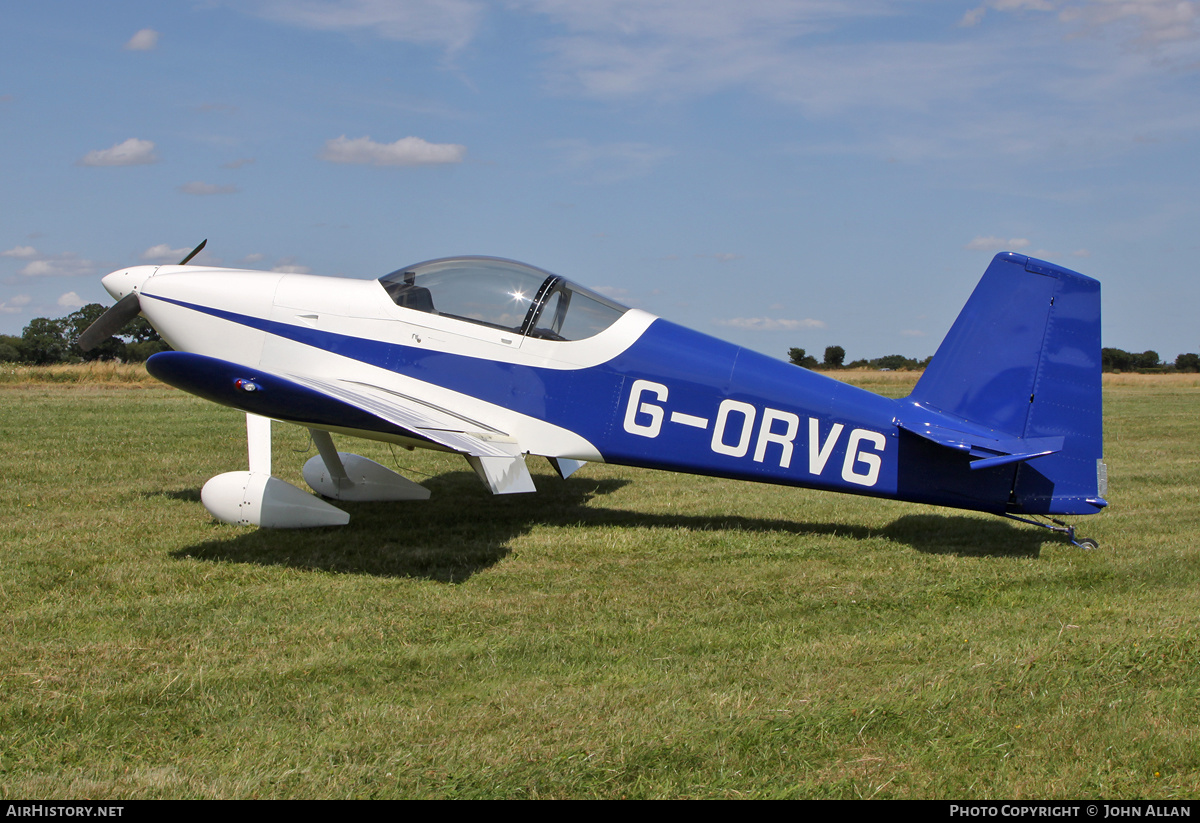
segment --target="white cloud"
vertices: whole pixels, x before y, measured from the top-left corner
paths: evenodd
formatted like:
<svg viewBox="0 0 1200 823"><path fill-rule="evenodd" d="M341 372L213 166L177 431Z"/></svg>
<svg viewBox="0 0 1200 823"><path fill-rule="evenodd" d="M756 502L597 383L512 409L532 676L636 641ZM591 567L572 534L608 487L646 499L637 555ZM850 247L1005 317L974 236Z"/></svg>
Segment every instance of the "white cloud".
<svg viewBox="0 0 1200 823"><path fill-rule="evenodd" d="M141 255L141 259L148 262L167 263L177 263L187 255L191 250L190 248L182 248L174 249L166 244L159 244L146 249Z"/></svg>
<svg viewBox="0 0 1200 823"><path fill-rule="evenodd" d="M156 48L159 35L158 31L147 28L138 31L133 36L123 47L126 51L148 51Z"/></svg>
<svg viewBox="0 0 1200 823"><path fill-rule="evenodd" d="M56 302L59 307L64 308L77 309L87 304L77 293L72 291L61 295Z"/></svg>
<svg viewBox="0 0 1200 823"><path fill-rule="evenodd" d="M628 289L620 287L608 286L593 287L593 290L601 294L614 300L621 301L628 299L630 293Z"/></svg>
<svg viewBox="0 0 1200 823"><path fill-rule="evenodd" d="M1072 257L1087 258L1091 256L1090 251L1085 248L1081 248L1071 253Z"/></svg>
<svg viewBox="0 0 1200 823"><path fill-rule="evenodd" d="M305 266L297 264L294 257L287 257L280 260L270 271L279 273L302 274L312 274L311 269Z"/></svg>
<svg viewBox="0 0 1200 823"><path fill-rule="evenodd" d="M206 183L199 181L193 181L179 186L179 190L186 194L202 196L237 193L239 190L235 185L221 185Z"/></svg>
<svg viewBox="0 0 1200 823"><path fill-rule="evenodd" d="M21 313L32 301L30 296L26 295L18 295L7 301L0 301L0 313L7 314L14 314Z"/></svg>
<svg viewBox="0 0 1200 823"><path fill-rule="evenodd" d="M561 152L563 166L568 172L581 176L586 182L606 184L646 175L657 165L673 153L668 149L638 142L619 142L603 144L593 144L585 139L552 141L549 146Z"/></svg>
<svg viewBox="0 0 1200 823"><path fill-rule="evenodd" d="M1195 0L989 0L983 4L967 12L958 25L965 27L979 25L989 9L999 12L1056 12L1057 22L1080 25L1075 34L1100 34L1101 30L1123 27L1132 40L1143 45L1154 45L1200 38L1200 8Z"/></svg>
<svg viewBox="0 0 1200 823"><path fill-rule="evenodd" d="M347 31L363 29L374 31L378 36L392 40L439 45L452 54L464 47L475 34L484 12L484 4L471 0L407 0L401 3L390 0L265 0L258 4L255 13L267 18L303 27L321 30Z"/></svg>
<svg viewBox="0 0 1200 823"><path fill-rule="evenodd" d="M550 90L565 95L654 104L732 92L768 98L799 110L811 125L834 121L842 127L836 139L799 138L814 153L867 154L903 161L964 157L1095 158L1098 152L1125 153L1139 133L1164 141L1180 136L1189 140L1200 128L1190 77L1200 58L1196 0L979 0L956 11L937 3L917 16L929 25L911 25L914 4L900 0L760 0L742 4L719 0L510 0L490 4L478 0L257 0L237 6L276 21L327 31L361 31L404 42L440 44L450 53L465 47L487 24L484 17L521 16L514 24L538 38L529 51L548 55L542 66ZM595 182L640 174L634 164L614 173L596 172ZM1134 56L1109 41L1122 40L1147 46ZM1023 117L1003 117L1002 111L1022 111Z"/></svg>
<svg viewBox="0 0 1200 823"><path fill-rule="evenodd" d="M131 138L108 149L91 151L78 161L79 165L88 166L125 166L157 163L159 159L154 153L155 145L152 141Z"/></svg>
<svg viewBox="0 0 1200 823"><path fill-rule="evenodd" d="M978 25L986 14L987 6L980 6L965 13L960 20L958 26L966 28Z"/></svg>
<svg viewBox="0 0 1200 823"><path fill-rule="evenodd" d="M18 246L0 253L0 256L21 259L33 259L39 256L38 252L34 247L28 246Z"/></svg>
<svg viewBox="0 0 1200 823"><path fill-rule="evenodd" d="M334 163L363 164L379 166L408 166L445 164L462 162L466 153L465 146L454 144L434 144L412 135L389 144L376 143L368 137L349 139L344 135L338 138L327 141L319 158Z"/></svg>
<svg viewBox="0 0 1200 823"><path fill-rule="evenodd" d="M968 250L972 250L996 252L1020 249L1030 245L1030 240L1023 238L1013 238L1007 239L995 236L977 236L963 247Z"/></svg>
<svg viewBox="0 0 1200 823"><path fill-rule="evenodd" d="M823 329L827 325L822 321L810 318L800 319L770 318L766 317L750 318L738 317L737 318L717 319L713 321L716 325L748 331L791 331L811 329Z"/></svg>
<svg viewBox="0 0 1200 823"><path fill-rule="evenodd" d="M842 133L822 145L800 138L815 153L868 154L907 161L998 156L1095 158L1098 151L1125 153L1138 133L1190 139L1200 128L1190 77L1200 62L1200 36L1188 41L1200 2L1173 0L978 0L960 28L931 26L924 33L889 21L912 18L907 4L893 0L759 0L744 5L718 0L509 0L509 5L544 17L558 31L544 41L548 86L558 94L672 106L689 98L744 91L798 108L811 124L838 123ZM1083 22L1110 18L1102 38L1078 38ZM1121 37L1150 46L1133 55L1105 41ZM1005 110L1022 111L1023 117L1003 117Z"/></svg>
<svg viewBox="0 0 1200 823"><path fill-rule="evenodd" d="M1148 47L1178 41L1194 40L1200 37L1200 8L1194 0L1087 0L1083 2L1061 2L1057 4L1060 9L1059 17L1063 22L1083 24L1083 33L1093 33L1105 27L1124 26L1130 29L1135 41Z"/></svg>
<svg viewBox="0 0 1200 823"><path fill-rule="evenodd" d="M895 15L895 10L883 0L808 0L762 0L741 4L718 0L601 0L577 4L560 0L523 0L520 5L549 17L567 31L547 44L554 55L551 86L560 91L603 97L649 96L655 98L711 93L746 84L764 90L793 82L798 68L810 89L832 84L844 87L838 76L843 65L830 65L831 54L819 54L804 41L860 20Z"/></svg>
<svg viewBox="0 0 1200 823"><path fill-rule="evenodd" d="M18 273L27 277L66 277L87 276L95 274L95 263L91 260L79 258L71 254L63 254L30 262Z"/></svg>

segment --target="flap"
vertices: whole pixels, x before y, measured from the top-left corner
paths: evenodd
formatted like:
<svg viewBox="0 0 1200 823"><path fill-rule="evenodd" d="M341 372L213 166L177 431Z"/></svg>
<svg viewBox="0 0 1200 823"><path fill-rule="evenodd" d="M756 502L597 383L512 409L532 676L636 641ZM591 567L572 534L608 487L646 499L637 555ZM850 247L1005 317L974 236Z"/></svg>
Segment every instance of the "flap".
<svg viewBox="0 0 1200 823"><path fill-rule="evenodd" d="M521 454L520 448L513 438L494 428L409 396L360 383L324 380L289 373L288 379L351 405L392 424L414 432L432 441L467 455L498 458L511 458Z"/></svg>

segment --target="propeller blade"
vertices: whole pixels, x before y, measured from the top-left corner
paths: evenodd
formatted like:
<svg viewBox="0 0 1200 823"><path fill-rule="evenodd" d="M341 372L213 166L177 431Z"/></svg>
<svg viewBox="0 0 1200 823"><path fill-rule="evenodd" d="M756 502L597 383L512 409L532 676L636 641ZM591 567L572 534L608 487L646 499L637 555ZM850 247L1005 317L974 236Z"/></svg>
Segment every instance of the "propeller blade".
<svg viewBox="0 0 1200 823"><path fill-rule="evenodd" d="M196 247L181 261L179 265L185 265L195 257L206 245L208 239L205 239Z"/></svg>
<svg viewBox="0 0 1200 823"><path fill-rule="evenodd" d="M122 298L106 311L79 336L77 342L81 350L85 352L89 351L116 334L140 313L140 303L136 292L131 292Z"/></svg>
<svg viewBox="0 0 1200 823"><path fill-rule="evenodd" d="M141 310L137 292L130 292L106 311L80 335L76 341L82 351L87 352L119 333L124 326L138 316ZM207 243L205 239L182 259L179 265L185 265L204 249Z"/></svg>

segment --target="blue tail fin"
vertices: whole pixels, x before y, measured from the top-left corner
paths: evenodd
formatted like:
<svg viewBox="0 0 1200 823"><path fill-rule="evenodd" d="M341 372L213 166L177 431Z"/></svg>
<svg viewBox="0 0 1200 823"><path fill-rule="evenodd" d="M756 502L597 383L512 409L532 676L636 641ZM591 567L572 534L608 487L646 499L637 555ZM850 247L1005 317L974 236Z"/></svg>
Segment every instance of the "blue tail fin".
<svg viewBox="0 0 1200 823"><path fill-rule="evenodd" d="M908 400L931 415L918 427L902 426L930 441L970 453L976 460L972 468L1011 472L1007 501L993 500L1011 514L1090 514L1105 506L1102 416L1099 282L1055 265L1013 253L997 254Z"/></svg>

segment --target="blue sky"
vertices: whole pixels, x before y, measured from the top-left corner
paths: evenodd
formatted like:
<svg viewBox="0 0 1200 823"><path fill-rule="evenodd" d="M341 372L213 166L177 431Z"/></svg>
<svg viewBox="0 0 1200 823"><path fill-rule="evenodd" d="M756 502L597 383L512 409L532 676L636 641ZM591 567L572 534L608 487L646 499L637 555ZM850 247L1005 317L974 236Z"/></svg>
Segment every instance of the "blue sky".
<svg viewBox="0 0 1200 823"><path fill-rule="evenodd" d="M458 254L490 254L529 262L701 331L780 357L793 345L820 356L827 345L843 345L849 358L932 354L995 251L1010 250L1042 257L1095 277L1104 284L1104 345L1174 356L1200 348L1196 317L1200 288L1200 3L1175 0L740 0L341 0L94 3L5 3L0 30L0 147L4 218L0 223L0 333L18 334L32 317L61 316L88 302L110 302L98 279L113 268L144 262L174 262L205 236L210 242L199 263L369 278L421 260Z"/></svg>

